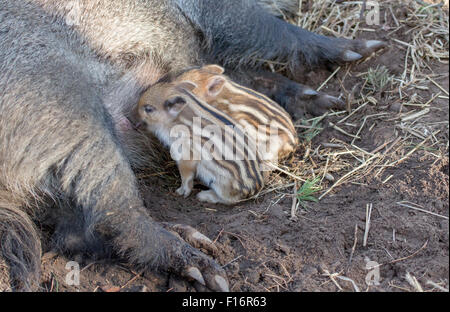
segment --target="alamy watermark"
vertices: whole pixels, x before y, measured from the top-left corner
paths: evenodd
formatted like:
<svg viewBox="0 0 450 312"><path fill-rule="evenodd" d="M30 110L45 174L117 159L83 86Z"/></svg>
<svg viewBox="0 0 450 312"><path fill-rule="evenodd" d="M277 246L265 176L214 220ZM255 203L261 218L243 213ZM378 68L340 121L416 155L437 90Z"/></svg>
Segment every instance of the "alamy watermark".
<svg viewBox="0 0 450 312"><path fill-rule="evenodd" d="M380 274L380 265L379 263L375 261L371 261L370 259L366 258L365 260L366 264L365 268L369 271L366 276L365 281L368 286L379 286L381 281Z"/></svg>
<svg viewBox="0 0 450 312"><path fill-rule="evenodd" d="M365 279L367 286L379 286L381 281L380 272L380 265L377 261L372 261L366 257L365 260L366 264L365 269L369 271L366 276ZM71 261L66 264L65 268L68 272L65 277L65 282L67 286L80 286L80 276L81 272L79 262Z"/></svg>
<svg viewBox="0 0 450 312"><path fill-rule="evenodd" d="M381 24L380 17L380 5L378 1L367 1L366 4L365 16L366 24L370 26L379 25Z"/></svg>
<svg viewBox="0 0 450 312"><path fill-rule="evenodd" d="M370 26L377 25L381 25L380 18L380 5L379 1L367 1L363 9L362 13L365 17L366 24ZM67 3L66 8L67 15L66 16L66 21L67 25L72 26L76 26L80 25L81 21L82 13L80 0L72 0Z"/></svg>
<svg viewBox="0 0 450 312"><path fill-rule="evenodd" d="M80 267L79 263L74 261L71 261L66 264L65 269L69 271L66 275L65 278L65 282L67 286L80 286Z"/></svg>

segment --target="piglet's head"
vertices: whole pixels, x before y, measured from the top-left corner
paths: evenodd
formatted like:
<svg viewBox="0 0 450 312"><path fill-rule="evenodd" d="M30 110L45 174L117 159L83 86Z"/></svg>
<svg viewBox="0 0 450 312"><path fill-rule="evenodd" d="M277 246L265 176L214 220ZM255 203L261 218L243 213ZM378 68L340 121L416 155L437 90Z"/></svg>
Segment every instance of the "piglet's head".
<svg viewBox="0 0 450 312"><path fill-rule="evenodd" d="M221 94L227 82L227 77L223 74L225 69L220 66L216 65L206 65L200 68L196 68L185 72L175 79L179 82L186 81L192 82L198 86L192 91L192 92L201 99L207 102L213 101L218 98Z"/></svg>
<svg viewBox="0 0 450 312"><path fill-rule="evenodd" d="M149 88L141 97L138 104L137 110L139 122L148 126L162 126L171 124L185 108L190 98L187 96L185 91L190 92L198 86L191 82L181 82L179 83L160 83Z"/></svg>

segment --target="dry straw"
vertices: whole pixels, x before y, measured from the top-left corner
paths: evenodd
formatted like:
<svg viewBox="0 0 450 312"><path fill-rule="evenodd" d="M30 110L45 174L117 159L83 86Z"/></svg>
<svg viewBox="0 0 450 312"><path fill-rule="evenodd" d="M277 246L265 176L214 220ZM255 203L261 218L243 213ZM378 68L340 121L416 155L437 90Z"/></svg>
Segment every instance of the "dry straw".
<svg viewBox="0 0 450 312"><path fill-rule="evenodd" d="M448 119L437 122L427 122L427 116L433 110L439 109L433 105L437 99L448 99L448 90L436 81L442 76L431 72L431 64L441 64L448 67L449 52L448 7L437 1L379 1L381 8L381 21L392 21L383 25L369 27L361 17L364 1L299 1L299 10L293 14L285 14L289 22L322 34L350 38L360 38L377 31L380 26L389 31L387 37L392 49L403 55L404 70L398 74L393 74L384 66L373 67L364 73L352 73L361 79L362 86L358 93L356 87L350 92L346 92L344 86L352 74L351 67L339 67L317 87L324 90L328 84L339 82L343 95L349 98L347 111L329 113L326 119L322 117L301 121L296 124L301 138L309 138L302 141L294 158L288 161L272 174L266 190L259 195L275 192L281 197L289 196L294 183L312 179L317 176L322 176L321 182L322 192L317 195L319 199L339 190L341 186L351 184L364 184L376 178L384 184L392 180L393 175L384 175L386 169L396 167L417 153L425 153L437 158L448 157ZM377 124L390 124L394 130L391 137L371 151L364 148L363 137L378 129ZM325 142L315 142L314 136L323 131L323 127L328 127L327 131L334 129L346 138L342 140L333 138ZM419 91L429 90L429 81L440 90L427 98L420 95ZM405 29L411 39L408 43L398 39L398 33ZM407 13L402 15L398 14L399 10ZM383 109L373 112L383 105ZM379 103L381 97L384 103Z"/></svg>
<svg viewBox="0 0 450 312"><path fill-rule="evenodd" d="M448 99L448 87L439 82L442 76L431 71L432 63L447 67L449 58L449 28L448 7L439 1L379 1L382 25L369 26L360 17L365 1L299 0L298 10L294 12L283 12L286 21L321 34L349 38L364 38L383 29L391 49L402 55L403 70L399 73L392 73L383 66L379 66L362 73L355 72L351 65L338 68L316 87L326 92L327 85L338 82L343 97L348 99L347 111L330 112L325 116L300 121L296 124L301 142L294 157L277 166L268 178L266 187L256 198L274 192L278 200L286 196L293 196L293 188L300 189L303 183L319 176L321 191L316 194L319 199L338 191L341 186L352 184L365 184L375 179L381 183L391 182L394 176L384 173L388 169L398 166L419 152L437 158L448 157L448 120L429 122L427 118L431 111L439 109L434 105L437 99ZM154 176L164 177L165 181L175 188L179 184L176 166L165 150L155 142L153 167L140 173L139 178L144 179ZM394 130L391 136L371 150L365 147L364 138L378 130L378 124L391 125ZM322 131L337 131L344 139L314 140ZM349 92L344 88L351 76L359 78L361 85ZM430 83L440 91L425 97L421 91L429 90ZM286 65L267 62L270 69L283 70ZM298 202L293 202L291 218L295 219ZM399 38L399 32L407 35ZM409 42L404 41L406 36L410 38Z"/></svg>

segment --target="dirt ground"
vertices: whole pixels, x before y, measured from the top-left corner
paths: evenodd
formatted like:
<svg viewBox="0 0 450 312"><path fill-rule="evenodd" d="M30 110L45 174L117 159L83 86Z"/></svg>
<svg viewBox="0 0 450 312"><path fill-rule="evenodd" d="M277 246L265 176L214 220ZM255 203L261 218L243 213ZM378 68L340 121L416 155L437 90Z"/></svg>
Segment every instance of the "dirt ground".
<svg viewBox="0 0 450 312"><path fill-rule="evenodd" d="M191 225L217 242L220 251L215 259L226 268L232 291L409 291L444 291L449 289L449 171L448 134L449 113L448 102L449 79L448 58L448 30L439 39L447 51L447 57L424 57L424 65L416 67L415 80L409 80L410 84L402 85L400 81L410 77L412 59L407 57L418 29L409 19L417 6L397 5L382 8L381 26L360 25L361 30L355 35L359 38L382 39L389 43L389 48L361 63L341 68L327 83L321 91L346 98L357 85L352 102L352 115L344 122L338 123L349 113L331 114L320 123L324 129L309 142L306 138L286 167L302 164L318 174L334 162L336 166L330 173L334 177L322 180L317 198L342 178L344 183L339 183L318 202L306 202L298 207L295 218L291 218L294 190L291 184L295 181L281 173L277 175L278 189L270 191L256 199L233 207L203 205L192 196L186 200L175 196L176 186L164 176L144 177L143 193L151 213L157 220ZM190 284L167 274L135 272L127 265L112 261L83 263L80 287L65 286L66 263L72 259L46 254L43 259L43 287L45 291L113 291L126 290L169 291L194 291ZM371 91L362 85L369 70L383 64L393 78L388 88ZM330 77L331 72L324 70L310 73L301 81L317 88ZM385 155L380 162L359 174L357 169L374 154ZM380 277L378 285L367 286L366 277L375 277L378 269ZM345 154L349 146L355 146L365 152ZM352 140L365 119L364 125L353 145ZM448 13L443 9L444 19L448 20ZM306 129L298 127L300 136ZM384 115L369 117L381 113L389 113ZM354 112L364 102L365 106ZM366 244L363 239L367 231ZM390 166L382 166L390 161Z"/></svg>

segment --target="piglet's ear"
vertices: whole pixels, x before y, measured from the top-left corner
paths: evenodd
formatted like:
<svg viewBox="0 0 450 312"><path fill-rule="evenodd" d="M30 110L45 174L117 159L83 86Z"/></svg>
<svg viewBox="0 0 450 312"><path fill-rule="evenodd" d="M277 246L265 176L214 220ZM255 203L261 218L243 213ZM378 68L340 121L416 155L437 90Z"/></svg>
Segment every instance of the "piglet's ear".
<svg viewBox="0 0 450 312"><path fill-rule="evenodd" d="M182 111L187 104L186 100L184 97L180 96L175 96L171 98L170 98L164 103L164 107L167 112L171 115L175 117Z"/></svg>
<svg viewBox="0 0 450 312"><path fill-rule="evenodd" d="M226 70L222 67L221 66L212 64L213 65L206 65L202 67L202 69L215 74L220 75L224 73L225 71Z"/></svg>
<svg viewBox="0 0 450 312"><path fill-rule="evenodd" d="M184 89L191 92L198 87L196 84L190 81L183 81L176 85L178 86L179 88Z"/></svg>
<svg viewBox="0 0 450 312"><path fill-rule="evenodd" d="M219 95L222 91L226 81L224 77L222 76L214 76L208 80L207 89L208 95L212 97L215 97Z"/></svg>

